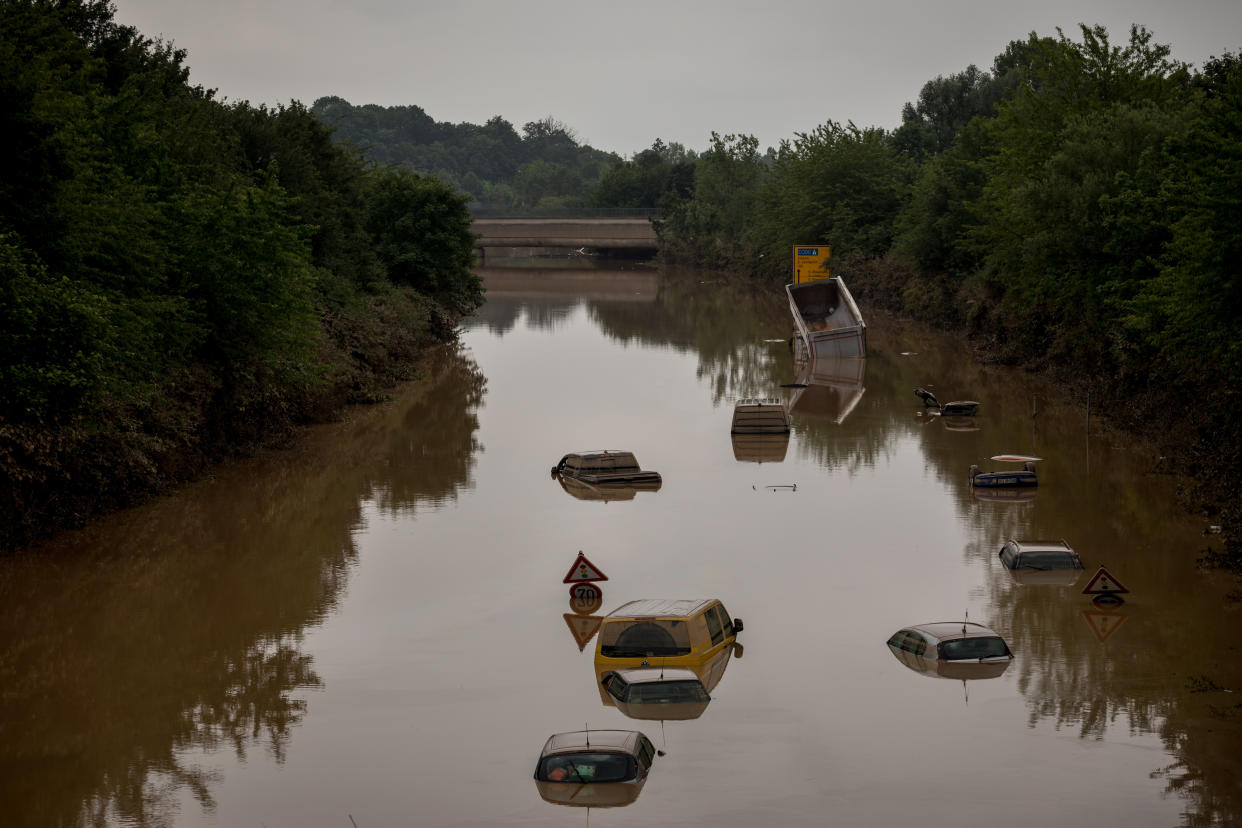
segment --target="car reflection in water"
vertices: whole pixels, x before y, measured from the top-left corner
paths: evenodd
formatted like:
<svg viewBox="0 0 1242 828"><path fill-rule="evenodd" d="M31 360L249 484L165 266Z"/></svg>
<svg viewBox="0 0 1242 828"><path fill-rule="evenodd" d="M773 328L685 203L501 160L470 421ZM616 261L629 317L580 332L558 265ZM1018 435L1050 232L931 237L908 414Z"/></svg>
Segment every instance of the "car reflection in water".
<svg viewBox="0 0 1242 828"><path fill-rule="evenodd" d="M1037 495L1037 490L1033 488L984 488L970 487L971 496L978 501L1017 504L1028 504L1033 503Z"/></svg>
<svg viewBox="0 0 1242 828"><path fill-rule="evenodd" d="M632 719L668 721L698 719L706 709L711 698L704 684L694 671L684 668L666 668L650 667L605 672L600 684L606 695L620 712Z"/></svg>
<svg viewBox="0 0 1242 828"><path fill-rule="evenodd" d="M795 362L799 369L796 387L790 397L789 410L792 417L806 416L816 418L826 418L839 425L849 416L862 399L865 389L863 382L865 374L866 359L855 357L824 357L808 360L801 358L801 353L795 353Z"/></svg>
<svg viewBox="0 0 1242 828"><path fill-rule="evenodd" d="M952 416L942 415L940 418L946 430L964 432L969 432L978 431L979 427L974 417L964 416Z"/></svg>
<svg viewBox="0 0 1242 828"><path fill-rule="evenodd" d="M544 801L567 806L590 807L619 807L628 805L638 798L657 753L650 740L641 732L620 730L592 730L555 734L550 737L542 749L534 775L540 796Z"/></svg>
<svg viewBox="0 0 1242 828"><path fill-rule="evenodd" d="M760 433L734 433L730 435L735 459L740 462L755 462L761 464L765 462L780 463L785 459L790 439L789 432L764 434Z"/></svg>
<svg viewBox="0 0 1242 828"><path fill-rule="evenodd" d="M960 680L990 679L998 677L1006 671L1014 657L1002 637L984 625L968 622L934 622L905 628L892 635L886 644L896 658L908 668L924 676Z"/></svg>
<svg viewBox="0 0 1242 828"><path fill-rule="evenodd" d="M601 501L605 502L633 500L639 491L656 492L662 487L660 482L642 485L602 484L594 484L569 477L557 477L563 490L575 498L581 500Z"/></svg>

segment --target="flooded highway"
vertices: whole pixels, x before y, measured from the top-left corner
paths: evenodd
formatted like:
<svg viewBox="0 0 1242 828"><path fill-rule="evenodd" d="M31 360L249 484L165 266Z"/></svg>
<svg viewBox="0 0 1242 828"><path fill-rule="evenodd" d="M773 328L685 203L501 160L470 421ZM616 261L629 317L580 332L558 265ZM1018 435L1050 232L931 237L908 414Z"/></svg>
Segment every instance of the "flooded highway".
<svg viewBox="0 0 1242 828"><path fill-rule="evenodd" d="M399 390L391 403L352 411L349 421L308 430L291 448L221 467L212 478L0 562L0 810L5 826L458 826L587 825L753 826L1242 825L1242 674L1234 580L1198 567L1205 522L1178 509L1177 480L1161 473L1152 452L1111 431L1058 387L1009 368L978 366L955 339L867 311L867 360L800 366L789 349L790 311L779 288L742 287L701 275L544 264L484 269L489 301L464 327L461 348L432 360L426 381ZM658 610L668 631L702 622L709 638L675 642L648 666L670 669L610 695L595 655L602 616L633 601L632 613ZM984 625L1013 652L966 664L938 661L887 643L933 622ZM552 479L548 470L569 452L622 449L660 476L660 485L603 490ZM1008 571L997 555L1009 538L1065 540L1082 559L1083 571ZM987 491L968 486L969 466L996 471L999 453L1040 456L1037 488ZM730 435L735 402L774 396L790 405L791 434ZM1100 609L1082 591L1101 565L1129 590L1120 606ZM976 417L935 417L911 389L982 403ZM585 781L585 755L601 779L626 762L644 779L615 796ZM575 598L565 580L581 552L606 579ZM634 686L676 678L688 694L645 703ZM591 749L549 736L587 731L639 731L647 740L602 736ZM552 759L541 761L540 751L578 751L568 779ZM619 664L627 658L625 632L607 640Z"/></svg>

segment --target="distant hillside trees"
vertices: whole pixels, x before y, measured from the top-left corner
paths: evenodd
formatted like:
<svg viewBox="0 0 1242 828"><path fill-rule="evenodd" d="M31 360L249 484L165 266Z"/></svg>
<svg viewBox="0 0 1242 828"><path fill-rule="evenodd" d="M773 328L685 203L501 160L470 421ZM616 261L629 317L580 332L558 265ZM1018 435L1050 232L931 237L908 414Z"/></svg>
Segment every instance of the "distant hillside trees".
<svg viewBox="0 0 1242 828"><path fill-rule="evenodd" d="M416 106L354 105L339 97L330 96L318 99L311 108L314 115L333 129L334 139L352 144L370 160L385 165L398 165L421 174L431 174L462 192L471 200L495 208L549 209L584 206L600 177L620 159L614 154L597 150L580 142L572 129L550 116L525 124L520 135L510 123L497 115L482 125L437 122Z"/></svg>
<svg viewBox="0 0 1242 828"><path fill-rule="evenodd" d="M657 209L689 197L693 191L697 154L678 143L665 144L661 139L656 139L651 147L635 154L631 159L619 160L602 178L590 196L590 206L604 208L640 208Z"/></svg>

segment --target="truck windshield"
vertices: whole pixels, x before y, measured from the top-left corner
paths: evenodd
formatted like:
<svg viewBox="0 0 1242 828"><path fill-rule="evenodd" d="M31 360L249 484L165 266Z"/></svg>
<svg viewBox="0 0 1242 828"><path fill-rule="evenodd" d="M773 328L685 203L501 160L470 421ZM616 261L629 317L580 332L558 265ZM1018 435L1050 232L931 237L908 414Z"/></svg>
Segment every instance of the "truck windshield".
<svg viewBox="0 0 1242 828"><path fill-rule="evenodd" d="M686 622L679 619L628 621L621 620L604 623L601 630L601 656L616 658L687 655L692 650Z"/></svg>

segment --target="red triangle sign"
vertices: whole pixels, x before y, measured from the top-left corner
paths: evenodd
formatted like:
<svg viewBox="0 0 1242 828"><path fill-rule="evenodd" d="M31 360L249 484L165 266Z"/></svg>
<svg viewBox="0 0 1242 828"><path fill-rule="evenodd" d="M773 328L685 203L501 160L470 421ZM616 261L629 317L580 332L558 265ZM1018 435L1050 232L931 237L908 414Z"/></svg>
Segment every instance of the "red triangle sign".
<svg viewBox="0 0 1242 828"><path fill-rule="evenodd" d="M1103 643L1116 632L1128 617L1124 614L1093 611L1084 611L1083 615L1099 641Z"/></svg>
<svg viewBox="0 0 1242 828"><path fill-rule="evenodd" d="M1082 591L1082 594L1113 594L1128 593L1129 591L1102 566L1101 566Z"/></svg>
<svg viewBox="0 0 1242 828"><path fill-rule="evenodd" d="M577 643L581 652L599 630L603 619L601 616L584 616L572 614L564 614L563 616Z"/></svg>
<svg viewBox="0 0 1242 828"><path fill-rule="evenodd" d="M580 551L573 565L564 579L562 583L592 582L609 580L606 575L586 559L585 555Z"/></svg>

